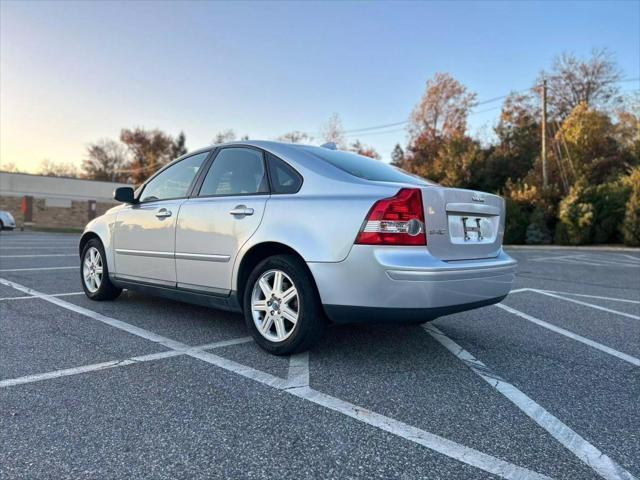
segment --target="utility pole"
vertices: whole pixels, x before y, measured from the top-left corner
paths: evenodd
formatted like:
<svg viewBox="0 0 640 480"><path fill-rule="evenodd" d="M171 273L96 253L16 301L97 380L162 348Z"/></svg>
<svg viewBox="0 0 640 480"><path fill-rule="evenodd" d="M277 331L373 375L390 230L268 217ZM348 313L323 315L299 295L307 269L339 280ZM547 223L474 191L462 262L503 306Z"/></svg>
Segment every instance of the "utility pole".
<svg viewBox="0 0 640 480"><path fill-rule="evenodd" d="M542 108L541 131L542 138L541 139L541 156L542 164L543 186L545 190L548 186L547 157L546 152L546 142L547 136L546 132L547 116L547 80L544 78L542 86Z"/></svg>

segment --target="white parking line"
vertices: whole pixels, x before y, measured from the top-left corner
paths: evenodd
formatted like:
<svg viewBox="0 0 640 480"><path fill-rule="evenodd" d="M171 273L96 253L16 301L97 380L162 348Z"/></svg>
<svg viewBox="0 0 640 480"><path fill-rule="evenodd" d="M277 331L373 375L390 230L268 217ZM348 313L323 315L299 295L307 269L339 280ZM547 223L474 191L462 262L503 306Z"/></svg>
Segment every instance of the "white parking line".
<svg viewBox="0 0 640 480"><path fill-rule="evenodd" d="M185 355L186 351L174 350L166 351L145 355L132 357L122 360L116 360L87 365L26 376L10 379L0 380L0 388L8 387L79 374L135 364L178 356ZM252 337L242 337L233 339L216 342L190 348L189 351L213 349L252 341Z"/></svg>
<svg viewBox="0 0 640 480"><path fill-rule="evenodd" d="M15 272L38 271L62 270L71 269L79 269L78 265L74 266L49 267L24 268L22 268L0 269L0 273L11 272Z"/></svg>
<svg viewBox="0 0 640 480"><path fill-rule="evenodd" d="M561 263L573 265L580 265L604 267L616 266L623 267L638 268L640 264L634 262L630 262L626 260L614 259L608 259L600 257L589 256L586 254L571 254L573 255L551 256L538 257L530 259L528 261Z"/></svg>
<svg viewBox="0 0 640 480"><path fill-rule="evenodd" d="M518 291L540 291L564 295L576 296L588 298L605 300L621 302L637 304L640 304L640 301L635 300L604 296L591 295L560 291L550 290L542 290L527 288L523 289L519 289ZM512 293L516 293L515 289Z"/></svg>
<svg viewBox="0 0 640 480"><path fill-rule="evenodd" d="M559 299L570 302L580 305L607 312L630 318L637 320L640 320L640 316L635 315L611 309L597 305L566 297L557 294L542 290L531 289L531 291L547 296L554 298Z"/></svg>
<svg viewBox="0 0 640 480"><path fill-rule="evenodd" d="M288 375L287 377L289 388L302 387L309 387L309 352L303 352L290 356Z"/></svg>
<svg viewBox="0 0 640 480"><path fill-rule="evenodd" d="M520 479L524 480L549 479L549 477L518 466L439 436L342 400L307 387L301 387L288 390L291 394L345 415L359 421L404 439L408 440L482 470L507 479Z"/></svg>
<svg viewBox="0 0 640 480"><path fill-rule="evenodd" d="M30 254L8 255L0 255L0 258L28 258L51 257L78 257L78 254L72 254Z"/></svg>
<svg viewBox="0 0 640 480"><path fill-rule="evenodd" d="M348 416L362 422L423 446L452 458L490 473L509 479L540 480L550 478L428 432L419 429L306 387L290 387L289 381L235 362L205 351L197 350L193 351L187 345L141 328L42 293L0 277L0 283L28 294L38 296L44 300L71 311L75 312L167 347L239 375L248 378ZM303 370L304 357L297 357L296 377Z"/></svg>
<svg viewBox="0 0 640 480"><path fill-rule="evenodd" d="M30 295L25 296L9 297L4 297L0 298L0 301L9 300L19 300L34 299L38 299L39 297L31 295ZM50 296L55 297L73 296L78 295L83 295L86 293L83 291L79 292L62 293L54 294L50 294Z"/></svg>
<svg viewBox="0 0 640 480"><path fill-rule="evenodd" d="M495 306L524 319L540 326L582 343L632 364L636 366L640 366L640 359L624 353L579 335L547 322L510 307L503 304L496 304Z"/></svg>
<svg viewBox="0 0 640 480"><path fill-rule="evenodd" d="M483 363L448 337L433 325L423 325L424 329L435 339L490 385L503 395L522 411L550 434L583 462L605 479L634 479L632 475L606 455L520 390L495 374Z"/></svg>

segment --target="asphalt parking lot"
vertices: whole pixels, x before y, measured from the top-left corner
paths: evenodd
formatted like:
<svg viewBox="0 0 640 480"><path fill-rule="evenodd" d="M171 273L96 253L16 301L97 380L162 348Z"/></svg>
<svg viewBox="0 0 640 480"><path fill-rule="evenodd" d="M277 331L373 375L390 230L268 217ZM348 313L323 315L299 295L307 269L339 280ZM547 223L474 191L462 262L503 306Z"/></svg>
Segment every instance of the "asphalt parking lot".
<svg viewBox="0 0 640 480"><path fill-rule="evenodd" d="M128 292L114 302L91 302L80 291L76 235L2 232L0 242L0 479L70 478L401 478L405 479L554 478L640 478L640 250L507 249L520 263L515 290L502 304L441 318L424 326L331 327L323 343L309 353L281 359L264 353L249 339L240 316Z"/></svg>

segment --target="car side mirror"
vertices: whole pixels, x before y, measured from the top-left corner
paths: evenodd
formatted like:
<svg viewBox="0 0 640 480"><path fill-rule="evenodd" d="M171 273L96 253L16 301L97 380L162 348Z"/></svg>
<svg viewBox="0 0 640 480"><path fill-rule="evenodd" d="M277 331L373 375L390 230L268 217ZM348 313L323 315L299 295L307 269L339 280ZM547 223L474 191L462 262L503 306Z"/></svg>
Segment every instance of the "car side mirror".
<svg viewBox="0 0 640 480"><path fill-rule="evenodd" d="M114 194L113 196L115 200L123 203L132 204L137 203L134 194L134 188L127 186L123 187L119 187L114 190Z"/></svg>

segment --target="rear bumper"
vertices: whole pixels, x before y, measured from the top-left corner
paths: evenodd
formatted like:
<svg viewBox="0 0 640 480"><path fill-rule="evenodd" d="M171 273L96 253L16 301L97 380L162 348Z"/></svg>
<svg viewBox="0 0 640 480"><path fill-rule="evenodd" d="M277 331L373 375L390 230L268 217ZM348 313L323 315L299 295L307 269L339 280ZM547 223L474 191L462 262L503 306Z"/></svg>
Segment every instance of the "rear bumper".
<svg viewBox="0 0 640 480"><path fill-rule="evenodd" d="M503 252L491 259L456 261L445 262L433 257L424 247L380 247L355 244L345 261L334 263L308 263L314 278L327 314L335 323L406 321L426 321L443 315L471 309L499 302L509 293L514 279L517 262Z"/></svg>

